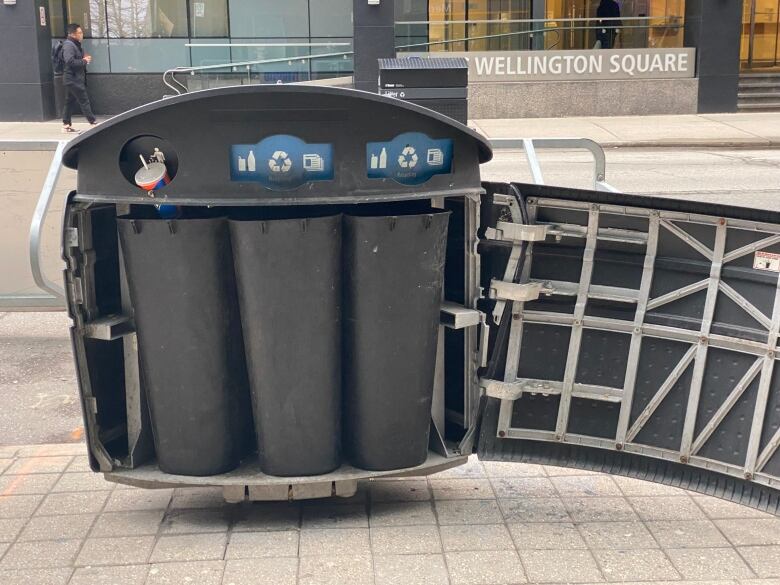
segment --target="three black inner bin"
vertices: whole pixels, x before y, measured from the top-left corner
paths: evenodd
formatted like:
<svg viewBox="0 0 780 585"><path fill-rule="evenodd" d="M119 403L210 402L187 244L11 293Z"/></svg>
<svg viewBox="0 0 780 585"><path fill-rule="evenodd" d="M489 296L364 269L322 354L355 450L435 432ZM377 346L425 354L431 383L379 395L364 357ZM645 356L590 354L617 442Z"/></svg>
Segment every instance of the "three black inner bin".
<svg viewBox="0 0 780 585"><path fill-rule="evenodd" d="M117 222L137 331L140 365L149 404L158 465L165 473L204 476L229 472L257 451L261 471L276 476L321 475L337 469L344 461L366 470L388 470L418 466L427 459L429 430L449 212L431 209L424 201L398 204L314 207L223 209L183 208L180 219L157 219L149 208L138 208Z"/></svg>

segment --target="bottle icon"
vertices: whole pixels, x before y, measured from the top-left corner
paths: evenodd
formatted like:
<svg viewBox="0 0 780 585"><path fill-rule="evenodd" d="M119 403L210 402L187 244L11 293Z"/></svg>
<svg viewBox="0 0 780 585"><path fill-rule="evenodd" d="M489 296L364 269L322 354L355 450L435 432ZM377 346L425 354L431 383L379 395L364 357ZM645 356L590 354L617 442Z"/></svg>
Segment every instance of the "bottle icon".
<svg viewBox="0 0 780 585"><path fill-rule="evenodd" d="M378 163L378 158L376 154L371 154L370 164L370 168L373 169L377 169Z"/></svg>
<svg viewBox="0 0 780 585"><path fill-rule="evenodd" d="M379 157L379 168L382 169L386 169L387 167L387 152L385 147L383 147Z"/></svg>
<svg viewBox="0 0 780 585"><path fill-rule="evenodd" d="M247 159L247 170L250 172L255 172L256 170L256 162L254 154L252 150L250 150Z"/></svg>

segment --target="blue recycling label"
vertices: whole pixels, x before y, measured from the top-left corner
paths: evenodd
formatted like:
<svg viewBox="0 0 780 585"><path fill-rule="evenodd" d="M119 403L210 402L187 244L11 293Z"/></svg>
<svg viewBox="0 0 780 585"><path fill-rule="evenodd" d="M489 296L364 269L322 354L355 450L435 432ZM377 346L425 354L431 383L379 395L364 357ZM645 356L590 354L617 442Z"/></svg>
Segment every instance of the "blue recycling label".
<svg viewBox="0 0 780 585"><path fill-rule="evenodd" d="M447 174L451 172L453 152L453 141L449 139L435 140L423 133L413 132L399 135L388 142L367 142L366 151L367 172L369 178L389 178L405 185L418 185L424 183L436 174Z"/></svg>
<svg viewBox="0 0 780 585"><path fill-rule="evenodd" d="M332 180L334 176L333 155L333 144L308 144L295 136L287 135L275 135L266 138L255 144L240 144L231 146L230 161L230 171L231 181L248 182L258 182L271 190L286 190L293 189L309 182Z"/></svg>

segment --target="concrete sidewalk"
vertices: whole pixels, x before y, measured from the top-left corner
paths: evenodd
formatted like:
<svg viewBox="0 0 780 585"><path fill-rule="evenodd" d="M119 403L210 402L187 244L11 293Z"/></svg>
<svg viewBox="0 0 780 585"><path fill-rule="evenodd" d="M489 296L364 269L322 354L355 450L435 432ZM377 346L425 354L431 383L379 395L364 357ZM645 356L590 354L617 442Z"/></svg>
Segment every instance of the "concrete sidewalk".
<svg viewBox="0 0 780 585"><path fill-rule="evenodd" d="M489 138L568 137L582 137L592 139L606 147L742 147L763 148L780 146L780 113L741 113L733 114L621 117L531 119L471 120L470 125ZM68 140L74 136L61 133L61 124L57 121L40 123L0 122L0 140L26 139L31 140ZM74 124L76 128L87 130L87 124L76 117Z"/></svg>
<svg viewBox="0 0 780 585"><path fill-rule="evenodd" d="M536 465L471 461L468 465L424 479L383 480L363 484L354 498L290 503L225 504L218 489L142 490L108 483L88 470L84 444L0 447L0 583L7 585L488 585L527 583L639 583L644 582L776 585L780 576L780 519L713 498L627 478Z"/></svg>

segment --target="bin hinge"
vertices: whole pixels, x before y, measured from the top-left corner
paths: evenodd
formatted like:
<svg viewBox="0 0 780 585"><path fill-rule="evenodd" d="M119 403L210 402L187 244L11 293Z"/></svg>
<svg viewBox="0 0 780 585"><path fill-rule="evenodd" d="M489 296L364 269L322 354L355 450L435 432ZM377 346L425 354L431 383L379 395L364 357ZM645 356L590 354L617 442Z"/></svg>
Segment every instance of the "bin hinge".
<svg viewBox="0 0 780 585"><path fill-rule="evenodd" d="M532 282L521 284L514 283L493 279L491 282L489 292L489 299L498 300L525 302L537 300L541 294L551 294L552 290L545 282Z"/></svg>
<svg viewBox="0 0 780 585"><path fill-rule="evenodd" d="M503 400L516 400L520 398L524 389L524 385L519 382L507 382L482 378L480 380L480 386L484 389L485 393L488 397L497 398Z"/></svg>
<svg viewBox="0 0 780 585"><path fill-rule="evenodd" d="M498 222L496 228L487 228L485 234L488 239L495 240L517 242L529 241L527 242L541 241L545 241L550 226L546 225L537 225L521 224L509 222Z"/></svg>
<svg viewBox="0 0 780 585"><path fill-rule="evenodd" d="M69 248L75 248L79 246L78 237L78 229L74 227L64 228L64 238L65 246Z"/></svg>
<svg viewBox="0 0 780 585"><path fill-rule="evenodd" d="M74 277L72 281L68 282L68 287L70 291L70 295L74 303L79 305L84 304L84 299L82 285L82 279L78 277Z"/></svg>
<svg viewBox="0 0 780 585"><path fill-rule="evenodd" d="M480 312L479 335L479 361L480 367L487 367L488 361L488 348L489 344L490 328L487 322L487 318L486 314Z"/></svg>

